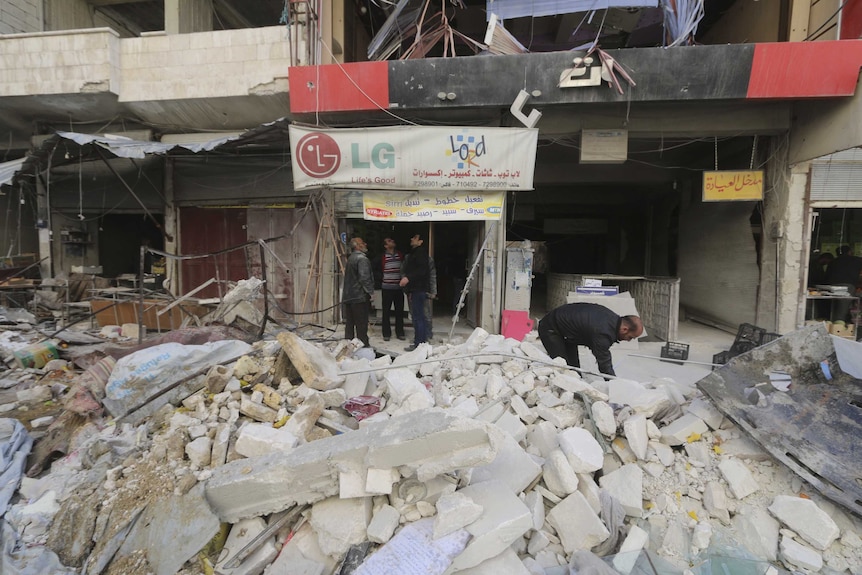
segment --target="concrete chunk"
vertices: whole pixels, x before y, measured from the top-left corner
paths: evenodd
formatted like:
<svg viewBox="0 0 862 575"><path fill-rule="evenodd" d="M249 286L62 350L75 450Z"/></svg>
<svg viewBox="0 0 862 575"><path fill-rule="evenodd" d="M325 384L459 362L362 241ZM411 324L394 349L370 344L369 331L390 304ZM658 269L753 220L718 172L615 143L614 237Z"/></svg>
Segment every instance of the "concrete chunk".
<svg viewBox="0 0 862 575"><path fill-rule="evenodd" d="M466 527L472 538L462 553L456 557L450 568L451 572L477 566L483 562L500 554L514 542L532 528L532 516L529 509L513 494L508 486L499 481L488 481L463 488L460 492L471 499L484 509L481 517Z"/></svg>
<svg viewBox="0 0 862 575"><path fill-rule="evenodd" d="M702 434L708 430L707 425L699 418L691 414L686 414L661 429L662 437L662 442L672 446L683 445L692 434Z"/></svg>
<svg viewBox="0 0 862 575"><path fill-rule="evenodd" d="M779 523L764 509L750 505L745 505L733 516L732 523L734 531L738 534L739 540L745 544L746 548L758 557L774 562L777 558L779 537Z"/></svg>
<svg viewBox="0 0 862 575"><path fill-rule="evenodd" d="M725 524L728 524L730 520L726 493L724 488L717 480L706 484L703 496L703 501L705 509L709 512L711 516L717 518Z"/></svg>
<svg viewBox="0 0 862 575"><path fill-rule="evenodd" d="M821 555L816 551L785 536L781 540L780 547L781 557L784 562L793 566L799 568L814 572L818 572L823 566L823 560Z"/></svg>
<svg viewBox="0 0 862 575"><path fill-rule="evenodd" d="M639 382L619 378L608 381L608 402L615 405L627 405L633 408L636 412L641 413L648 417L652 417L655 413L669 405L669 399L666 392L662 390L649 389Z"/></svg>
<svg viewBox="0 0 862 575"><path fill-rule="evenodd" d="M545 421L541 421L535 425L533 429L528 433L527 440L528 444L537 451L543 457L548 457L553 450L559 447L558 438L558 430L552 423Z"/></svg>
<svg viewBox="0 0 862 575"><path fill-rule="evenodd" d="M470 524L482 515L483 507L461 492L456 492L439 497L436 506L437 514L435 518L433 533L434 540L447 535Z"/></svg>
<svg viewBox="0 0 862 575"><path fill-rule="evenodd" d="M566 553L571 553L580 549L590 549L607 539L610 535L609 531L581 493L577 492L570 495L560 502L548 513L547 519L557 532Z"/></svg>
<svg viewBox="0 0 862 575"><path fill-rule="evenodd" d="M825 550L840 536L839 528L829 515L819 508L814 501L794 496L777 495L768 509L776 518L798 534L806 541L818 549Z"/></svg>
<svg viewBox="0 0 862 575"><path fill-rule="evenodd" d="M333 497L318 502L313 505L309 517L309 522L317 533L321 551L333 558L338 558L345 554L351 546L365 541L367 537L367 528L371 518L371 498L340 499Z"/></svg>
<svg viewBox="0 0 862 575"><path fill-rule="evenodd" d="M289 331L284 331L277 334L277 339L306 385L314 389L323 391L340 386L345 380L340 376L338 366L335 358L325 350L315 346Z"/></svg>
<svg viewBox="0 0 862 575"><path fill-rule="evenodd" d="M642 414L635 414L624 422L623 426L625 435L631 449L639 460L646 460L647 450L649 439L647 432L647 422L646 417Z"/></svg>
<svg viewBox="0 0 862 575"><path fill-rule="evenodd" d="M239 567L232 569L225 569L224 565L231 560L253 539L266 528L266 522L261 518L248 518L233 525L225 543L221 561L215 567L216 573L244 575L256 573L260 573L276 556L278 551L275 546L272 536L268 539L257 549L240 563Z"/></svg>
<svg viewBox="0 0 862 575"><path fill-rule="evenodd" d="M616 433L617 427L613 409L609 404L603 401L598 401L592 404L591 409L592 416L596 426L603 435L610 437Z"/></svg>
<svg viewBox="0 0 862 575"><path fill-rule="evenodd" d="M636 464L627 464L609 474L602 476L599 481L600 486L619 501L628 516L641 517L643 513L642 501L643 483L643 470Z"/></svg>
<svg viewBox="0 0 862 575"><path fill-rule="evenodd" d="M596 440L587 430L580 428L569 428L558 434L558 442L562 450L566 455L575 473L586 473L595 471L602 468L604 457L604 451Z"/></svg>
<svg viewBox="0 0 862 575"><path fill-rule="evenodd" d="M508 434L502 433L503 437L496 456L490 464L473 467L471 478L471 483L478 483L495 479L499 479L511 488L512 493L518 494L533 482L541 474L542 469L524 449Z"/></svg>
<svg viewBox="0 0 862 575"><path fill-rule="evenodd" d="M238 453L246 457L255 457L276 451L287 453L297 445L298 439L291 433L283 429L274 428L270 425L257 423L249 423L240 430L236 441L235 448Z"/></svg>
<svg viewBox="0 0 862 575"><path fill-rule="evenodd" d="M200 468L210 465L212 450L212 440L206 436L202 436L185 445L185 452L192 464Z"/></svg>
<svg viewBox="0 0 862 575"><path fill-rule="evenodd" d="M367 528L367 535L369 540L375 543L382 544L387 542L392 536L400 521L400 515L396 509L389 505L384 505L375 512L372 519Z"/></svg>
<svg viewBox="0 0 862 575"><path fill-rule="evenodd" d="M632 525L624 541L619 550L613 559L613 566L620 574L627 575L632 571L641 551L646 545L650 537L647 532L636 525Z"/></svg>
<svg viewBox="0 0 862 575"><path fill-rule="evenodd" d="M576 375L570 374L558 374L551 378L550 383L555 386L567 391L577 394L581 394L595 401L608 401L608 396L580 378Z"/></svg>
<svg viewBox="0 0 862 575"><path fill-rule="evenodd" d="M514 550L508 548L498 555L485 561L474 567L458 571L458 575L530 575L530 571L525 566Z"/></svg>
<svg viewBox="0 0 862 575"><path fill-rule="evenodd" d="M732 458L725 458L719 464L719 469L729 486L734 496L738 499L742 499L759 490L759 486L748 468L739 460Z"/></svg>
<svg viewBox="0 0 862 575"><path fill-rule="evenodd" d="M214 511L224 522L234 522L240 518L269 514L299 503L312 503L338 493L338 472L347 462L360 461L365 468L399 468L405 476L415 473L421 482L439 475L459 469L488 463L495 458L505 435L496 426L468 419L453 417L441 410L432 409L371 424L356 431L322 439L299 446L287 454L274 453L255 458L233 461L213 470L213 474L206 484L206 495Z"/></svg>
<svg viewBox="0 0 862 575"><path fill-rule="evenodd" d="M695 398L683 410L693 415L704 421L711 429L715 430L719 429L724 419L723 414L714 407L712 403L705 399L701 398Z"/></svg>
<svg viewBox="0 0 862 575"><path fill-rule="evenodd" d="M576 491L578 486L578 479L567 458L561 449L555 449L546 460L543 469L543 479L548 489L556 495L562 498Z"/></svg>

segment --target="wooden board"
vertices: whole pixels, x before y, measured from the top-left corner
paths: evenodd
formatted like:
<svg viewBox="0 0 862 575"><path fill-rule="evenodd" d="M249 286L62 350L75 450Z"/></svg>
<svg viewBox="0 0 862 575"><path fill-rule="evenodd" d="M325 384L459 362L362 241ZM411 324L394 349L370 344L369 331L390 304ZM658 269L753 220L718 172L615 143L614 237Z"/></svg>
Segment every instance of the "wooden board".
<svg viewBox="0 0 862 575"><path fill-rule="evenodd" d="M136 301L97 300L90 300L91 311L95 314L98 325L102 327L109 325L122 325L128 323L138 324L138 311L141 305ZM171 302L162 300L145 299L143 324L150 331L166 331L180 328L186 315L178 306L158 317L157 312L161 309L168 306ZM209 310L200 306L188 305L182 305L186 310L199 317L206 314Z"/></svg>

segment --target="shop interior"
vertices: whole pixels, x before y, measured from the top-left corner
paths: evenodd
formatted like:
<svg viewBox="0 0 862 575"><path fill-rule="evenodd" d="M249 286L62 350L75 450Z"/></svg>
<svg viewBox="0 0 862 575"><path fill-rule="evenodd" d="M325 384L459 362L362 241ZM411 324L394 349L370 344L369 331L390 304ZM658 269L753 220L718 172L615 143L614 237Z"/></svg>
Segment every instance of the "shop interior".
<svg viewBox="0 0 862 575"><path fill-rule="evenodd" d="M349 237L362 237L368 245L368 256L373 265L379 265L383 250L383 240L390 236L396 243L397 249L405 255L411 253L410 240L417 232L427 238L425 245L434 261L437 275L437 297L432 303L435 325L449 325L453 316L464 281L475 258L476 247L470 256L471 237L475 237L475 230L481 227L482 222L419 222L415 223L399 222L382 222L362 220L349 220ZM475 303L476 286L474 281L467 293L472 296L461 311L461 317L467 320L469 325L475 325L476 319ZM379 320L379 310L375 308L372 321Z"/></svg>
<svg viewBox="0 0 862 575"><path fill-rule="evenodd" d="M854 289L842 289L834 275L830 273L830 265L841 252L842 245L849 247L853 256L862 256L862 208L815 208L812 213L811 251L808 272L808 292L806 306L805 319L859 324L860 310L859 288L862 287L862 280L857 276Z"/></svg>

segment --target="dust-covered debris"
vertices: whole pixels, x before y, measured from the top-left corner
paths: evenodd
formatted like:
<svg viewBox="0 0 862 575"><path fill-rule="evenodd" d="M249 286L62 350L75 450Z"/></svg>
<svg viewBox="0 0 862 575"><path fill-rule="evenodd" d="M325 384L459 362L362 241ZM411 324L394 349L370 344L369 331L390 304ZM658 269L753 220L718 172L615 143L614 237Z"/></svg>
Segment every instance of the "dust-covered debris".
<svg viewBox="0 0 862 575"><path fill-rule="evenodd" d="M658 573L739 572L737 566L754 565L757 573L794 571L862 575L862 521L827 500L753 443L688 382L602 378L579 374L547 356L532 336L522 343L477 329L461 344L422 346L398 357L376 356L357 342L312 342L288 331L194 368L193 387L145 410L147 376L125 381L139 400L125 406L145 413L135 425L108 417L103 408L117 366L91 361L85 374L67 364L7 371L0 387L7 418L37 411L38 417L22 417L37 440L28 467L2 521L20 547L39 548L67 568L96 573L200 573L337 574L349 567L363 574L524 573L536 575L573 572ZM146 529L153 521L184 550L185 557L163 551L171 542ZM229 525L220 531L210 512ZM144 346L150 356L159 357L158 347ZM47 403L56 408L50 415L38 409ZM200 517L193 528L187 513Z"/></svg>

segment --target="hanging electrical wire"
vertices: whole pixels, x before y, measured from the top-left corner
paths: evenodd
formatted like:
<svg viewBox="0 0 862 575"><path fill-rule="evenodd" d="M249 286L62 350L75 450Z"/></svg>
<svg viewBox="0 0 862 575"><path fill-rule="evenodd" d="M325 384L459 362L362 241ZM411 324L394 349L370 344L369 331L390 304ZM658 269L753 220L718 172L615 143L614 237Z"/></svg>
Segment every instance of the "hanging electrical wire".
<svg viewBox="0 0 862 575"><path fill-rule="evenodd" d="M684 45L693 45L698 26L704 15L704 0L661 0L661 5L664 15L665 39L665 47Z"/></svg>

